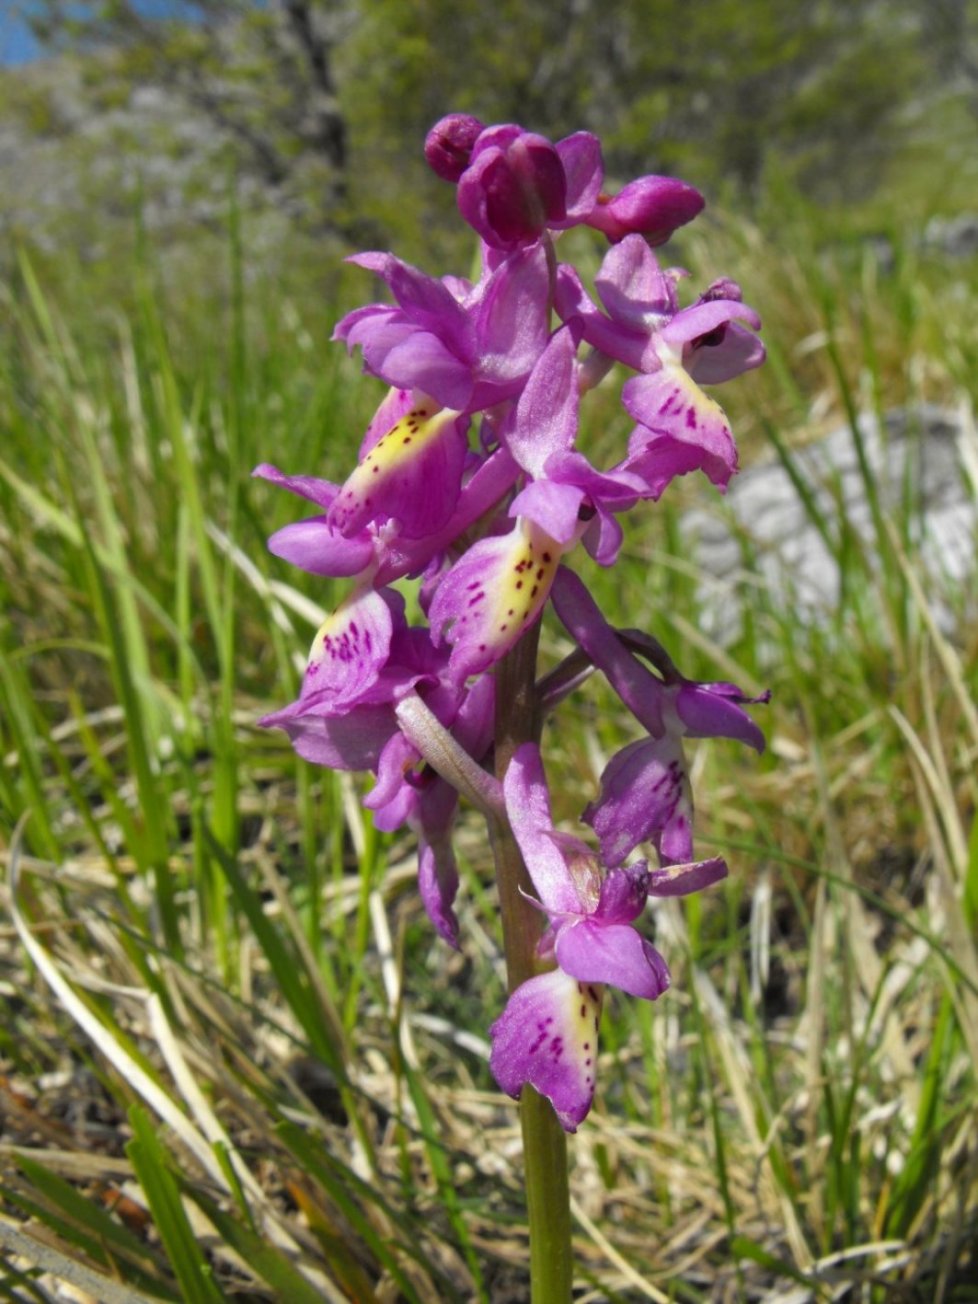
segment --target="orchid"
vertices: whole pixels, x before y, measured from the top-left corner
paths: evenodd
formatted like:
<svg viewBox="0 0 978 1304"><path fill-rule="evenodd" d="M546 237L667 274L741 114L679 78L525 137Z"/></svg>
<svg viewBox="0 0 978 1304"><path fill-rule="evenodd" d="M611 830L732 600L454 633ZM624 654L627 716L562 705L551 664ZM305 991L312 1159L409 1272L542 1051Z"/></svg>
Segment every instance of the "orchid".
<svg viewBox="0 0 978 1304"><path fill-rule="evenodd" d="M715 282L694 305L681 310L676 289L679 272L663 273L644 239L630 234L607 253L595 283L607 316L593 304L574 269L563 265L558 274L556 307L565 320L577 322L585 340L608 358L622 362L641 373L627 381L622 392L623 405L638 424L621 467L644 481L644 496L657 499L675 476L701 468L716 486L724 489L737 468L737 454L729 424L720 405L701 388L701 382L715 383L762 364L764 349L754 333L738 323L744 321L756 331L761 324L755 312L741 302L740 288L732 281Z"/></svg>
<svg viewBox="0 0 978 1304"><path fill-rule="evenodd" d="M555 603L558 616L598 668L603 671L625 707L645 726L648 736L628 744L613 756L601 775L599 797L587 806L582 817L596 832L606 864L619 865L641 841L651 840L664 865L693 862L692 797L682 742L682 737L724 737L740 741L760 752L765 748L763 734L742 706L768 701L768 693L750 699L731 683L695 683L682 677L655 642L633 631L617 631L607 623L585 587L573 573L563 568L557 577ZM636 646L657 662L664 673L657 675L634 654Z"/></svg>
<svg viewBox="0 0 978 1304"><path fill-rule="evenodd" d="M385 252L356 255L348 261L376 273L387 285L397 305L371 304L350 313L339 322L332 338L362 349L365 370L394 387L418 390L439 405L469 413L483 410L517 394L548 339L548 305L549 283L545 251L538 242L513 252L476 285L457 277L438 281Z"/></svg>
<svg viewBox="0 0 978 1304"><path fill-rule="evenodd" d="M390 298L355 309L338 323L333 338L360 352L365 374L384 384L352 468L342 484L263 463L254 474L312 504L313 514L283 527L269 539L272 553L312 574L346 581L348 590L313 639L297 699L261 721L286 732L297 752L311 763L373 776L363 801L381 831L407 828L417 840L419 897L440 940L464 947L453 833L468 801L489 823L510 992L491 1024L491 1070L504 1091L521 1099L528 1184L540 1190L563 1153L552 1129L574 1131L587 1116L598 1085L598 1033L607 987L642 1000L658 1000L670 987L669 969L642 927L649 897L682 895L715 886L729 871L719 856L695 860L693 795L684 750L688 739L729 738L761 751L765 740L745 707L768 700L728 684L687 680L652 635L608 621L573 566L578 546L602 567L616 565L631 512L661 496L676 477L698 469L722 492L738 466L729 420L707 387L725 383L761 364L760 321L734 281L721 276L691 303L682 299L684 271L662 266L651 250L702 209L703 197L684 181L649 175L607 193L600 141L583 131L554 142L517 124L486 125L468 114L450 114L431 129L424 155L437 175L455 187L459 212L479 237L478 277L432 276L383 251L355 255L350 261L379 278ZM580 815L597 845L555 827L539 741L543 720L597 669L641 730L613 751ZM617 365L628 370L619 397L635 428L611 465L594 465L583 433L588 395ZM560 260L562 232L589 227L610 242L590 296L575 266ZM537 640L551 608L573 645L570 655L537 682ZM542 1275L564 1272L559 1256L533 1269ZM535 1200L530 1223L551 1215Z"/></svg>
<svg viewBox="0 0 978 1304"><path fill-rule="evenodd" d="M557 969L530 978L516 989L491 1031L493 1040L492 1069L502 1088L515 1097L527 1082L550 1100L564 1129L575 1130L589 1111L594 1092L603 984L610 983L636 996L654 1000L668 987L669 975L663 958L631 925L645 906L649 874L644 866L615 871L603 880L596 860L580 840L555 833L538 748L527 743L514 754L504 781L506 808L517 841L550 923L539 949L555 958Z"/></svg>
<svg viewBox="0 0 978 1304"><path fill-rule="evenodd" d="M593 1098L603 986L611 985L635 997L654 1000L669 987L669 971L659 951L634 927L650 895L678 896L711 885L727 875L726 863L719 859L650 872L645 861L607 870L583 841L555 830L538 747L527 743L515 752L503 782L507 813L549 925L538 946L538 956L555 961L557 968L528 979L511 996L503 1013L491 1029L493 1041L492 1069L504 1090L515 1096L527 1082L550 1099L564 1127L573 1131L588 1113Z"/></svg>

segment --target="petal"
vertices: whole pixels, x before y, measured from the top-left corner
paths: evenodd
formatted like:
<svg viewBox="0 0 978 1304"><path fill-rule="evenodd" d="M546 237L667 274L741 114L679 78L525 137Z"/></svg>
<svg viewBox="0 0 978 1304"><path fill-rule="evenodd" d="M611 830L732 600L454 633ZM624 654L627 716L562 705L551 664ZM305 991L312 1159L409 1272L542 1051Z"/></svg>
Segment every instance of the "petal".
<svg viewBox="0 0 978 1304"><path fill-rule="evenodd" d="M378 760L376 784L363 799L363 806L375 812L374 823L380 831L392 831L400 826L417 803L419 790L407 780L408 773L421 767L421 759L417 749L399 732L395 732L385 746Z"/></svg>
<svg viewBox="0 0 978 1304"><path fill-rule="evenodd" d="M588 218L589 224L604 232L612 240L621 240L630 233L637 233L654 245L664 243L678 227L689 222L703 209L705 202L702 196L694 187L676 178L651 175L638 178L629 183L616 195L597 205Z"/></svg>
<svg viewBox="0 0 978 1304"><path fill-rule="evenodd" d="M442 528L418 540L407 540L396 535L385 539L380 562L375 578L375 585L389 584L405 575L417 575L426 567L433 557L446 551L467 530L495 506L505 496L519 475L519 468L505 449L499 447L463 485L455 510Z"/></svg>
<svg viewBox="0 0 978 1304"><path fill-rule="evenodd" d="M703 342L693 349L686 362L689 370L699 384L709 384L722 383L762 364L766 356L764 345L754 333L736 324L730 324L717 344Z"/></svg>
<svg viewBox="0 0 978 1304"><path fill-rule="evenodd" d="M446 407L461 411L469 405L473 386L471 366L463 361L435 334L409 328L401 333L397 340L374 342L364 347L363 356L367 369L391 385L424 392Z"/></svg>
<svg viewBox="0 0 978 1304"><path fill-rule="evenodd" d="M573 134L557 142L555 147L563 167L566 180L566 219L552 223L556 227L561 228L582 222L597 202L603 180L603 162L600 140L591 133L582 131Z"/></svg>
<svg viewBox="0 0 978 1304"><path fill-rule="evenodd" d="M426 274L388 253L381 252L355 255L346 260L374 272L386 281L399 306L412 324L438 336L460 356L465 356L465 344L470 335L469 321L464 310L443 282Z"/></svg>
<svg viewBox="0 0 978 1304"><path fill-rule="evenodd" d="M615 564L624 538L624 532L619 522L609 513L599 507L598 514L588 527L583 537L583 542L587 551L600 566L609 567Z"/></svg>
<svg viewBox="0 0 978 1304"><path fill-rule="evenodd" d="M539 750L534 743L520 745L513 756L502 781L507 814L528 871L544 907L550 914L579 913L583 906L558 841L552 835L554 831L548 790Z"/></svg>
<svg viewBox="0 0 978 1304"><path fill-rule="evenodd" d="M610 870L602 883L597 907L591 917L596 921L604 923L630 923L639 916L644 908L649 890L649 872L644 861L630 866Z"/></svg>
<svg viewBox="0 0 978 1304"><path fill-rule="evenodd" d="M535 364L517 404L515 423L504 442L522 468L538 479L549 456L572 449L578 430L579 393L576 378L576 355L581 328L565 326L557 331Z"/></svg>
<svg viewBox="0 0 978 1304"><path fill-rule="evenodd" d="M538 244L509 255L482 286L471 308L477 360L477 407L481 409L516 393L546 346L549 336L548 290L549 278L545 250Z"/></svg>
<svg viewBox="0 0 978 1304"><path fill-rule="evenodd" d="M350 577L361 574L374 560L374 541L365 531L347 539L330 525L324 515L293 523L282 528L268 539L268 548L273 554L312 574L337 578Z"/></svg>
<svg viewBox="0 0 978 1304"><path fill-rule="evenodd" d="M675 312L677 305L674 279L661 271L657 260L643 237L639 235L630 235L609 250L595 279L595 287L607 311L616 322L642 329L647 333L652 326L664 325Z"/></svg>
<svg viewBox="0 0 978 1304"><path fill-rule="evenodd" d="M562 548L533 522L519 521L509 534L479 540L440 580L428 614L436 642L445 639L452 644L451 670L460 677L481 672L501 658L540 614L548 596Z"/></svg>
<svg viewBox="0 0 978 1304"><path fill-rule="evenodd" d="M513 992L502 1014L489 1031L492 1039L490 1067L502 1090L516 1098L527 1083L549 1099L563 1128L573 1133L589 1112L594 1095L602 992L596 987L581 983L559 970L529 979Z"/></svg>
<svg viewBox="0 0 978 1304"><path fill-rule="evenodd" d="M760 318L754 310L739 300L710 299L692 305L676 314L662 330L662 338L671 346L684 345L712 332L736 319L745 321L756 331L761 327Z"/></svg>
<svg viewBox="0 0 978 1304"><path fill-rule="evenodd" d="M693 857L692 824L692 802L688 782L685 781L679 802L657 838L653 832L653 840L657 842L660 859L665 863L689 863Z"/></svg>
<svg viewBox="0 0 978 1304"><path fill-rule="evenodd" d="M372 705L355 707L340 716L317 713L301 700L283 709L265 716L258 722L264 727L281 727L288 735L297 754L305 760L329 769L351 771L376 769L383 747L398 726L393 708L389 705Z"/></svg>
<svg viewBox="0 0 978 1304"><path fill-rule="evenodd" d="M365 691L374 684L388 657L393 627L391 608L380 593L367 590L350 596L323 622L312 644L301 690L302 699L312 695L326 708L320 714L336 714L355 704Z"/></svg>
<svg viewBox="0 0 978 1304"><path fill-rule="evenodd" d="M457 893L459 879L451 838L430 843L420 836L418 851L418 886L423 906L438 935L455 950L460 950L458 920L452 907Z"/></svg>
<svg viewBox="0 0 978 1304"><path fill-rule="evenodd" d="M669 987L669 972L664 960L652 945L628 924L606 924L590 918L578 921L558 931L555 948L557 960L561 970L585 984L608 984L642 999L654 1000Z"/></svg>
<svg viewBox="0 0 978 1304"><path fill-rule="evenodd" d="M266 480L307 499L326 509L331 505L339 490L335 484L315 477L301 475L295 476L287 475L271 464L262 463L253 470L252 475Z"/></svg>
<svg viewBox="0 0 978 1304"><path fill-rule="evenodd" d="M666 829L678 834L674 824L676 817L685 813L689 805L684 761L679 741L668 735L662 738L643 739L630 744L615 754L602 772L599 798L585 809L583 819L593 828L599 839L603 858L608 866L618 865L642 841L659 838ZM691 860L691 854L679 855L669 852L669 859Z"/></svg>
<svg viewBox="0 0 978 1304"><path fill-rule="evenodd" d="M645 483L647 497L657 501L675 478L703 468L710 456L700 447L674 438L668 435L652 432L640 425L635 430L629 443L630 455L621 465L631 474L641 479Z"/></svg>
<svg viewBox="0 0 978 1304"><path fill-rule="evenodd" d="M635 369L640 369L648 347L649 339L647 326L611 320L598 310L588 296L575 269L562 263L558 268L555 292L555 310L565 322L578 321L582 324L584 340L594 349Z"/></svg>
<svg viewBox="0 0 978 1304"><path fill-rule="evenodd" d="M381 438L414 407L424 402L425 396L422 392L395 387L391 387L375 412L366 430L358 452L358 460L363 460Z"/></svg>
<svg viewBox="0 0 978 1304"><path fill-rule="evenodd" d="M566 567L560 567L553 588L553 600L557 615L568 631L593 662L606 676L621 700L652 735L661 735L665 729L663 714L664 690L662 683L623 646L615 630L605 619L581 579Z"/></svg>
<svg viewBox="0 0 978 1304"><path fill-rule="evenodd" d="M581 530L580 509L585 496L582 490L569 484L556 483L549 479L541 479L528 484L514 499L510 509L511 515L523 517L537 525L565 549L569 549L577 539Z"/></svg>
<svg viewBox="0 0 978 1304"><path fill-rule="evenodd" d="M670 363L658 371L633 378L625 383L622 393L623 404L633 418L655 435L663 435L691 448L697 464L718 487L724 488L737 469L738 457L731 430L723 409L701 389L683 367ZM636 432L629 446L630 456L624 467L634 472L644 451L640 432Z"/></svg>
<svg viewBox="0 0 978 1304"><path fill-rule="evenodd" d="M738 703L738 698L730 694L717 691L708 684L684 683L678 692L675 701L676 709L687 737L725 737L743 742L760 753L765 750L765 738L759 727Z"/></svg>
<svg viewBox="0 0 978 1304"><path fill-rule="evenodd" d="M649 877L649 895L657 897L673 897L687 895L704 889L724 879L728 873L727 865L722 858L712 858L703 861L665 866L652 871Z"/></svg>
<svg viewBox="0 0 978 1304"><path fill-rule="evenodd" d="M373 520L396 519L403 535L408 539L421 538L439 529L451 515L459 496L462 472L467 445L454 409L437 409L433 401L422 399L407 411L371 448L345 483L330 510L328 521L344 535L352 535Z"/></svg>
<svg viewBox="0 0 978 1304"><path fill-rule="evenodd" d="M417 825L419 836L419 888L423 904L438 934L455 949L459 949L458 922L452 907L458 891L459 878L453 846L452 832L458 805L458 794L448 783L438 777L423 789L418 804Z"/></svg>
<svg viewBox="0 0 978 1304"><path fill-rule="evenodd" d="M617 468L607 472L598 472L581 453L573 451L555 453L547 460L545 471L548 478L555 481L580 488L593 505L606 507L615 511L626 510L634 505L642 495L644 486L639 478Z"/></svg>

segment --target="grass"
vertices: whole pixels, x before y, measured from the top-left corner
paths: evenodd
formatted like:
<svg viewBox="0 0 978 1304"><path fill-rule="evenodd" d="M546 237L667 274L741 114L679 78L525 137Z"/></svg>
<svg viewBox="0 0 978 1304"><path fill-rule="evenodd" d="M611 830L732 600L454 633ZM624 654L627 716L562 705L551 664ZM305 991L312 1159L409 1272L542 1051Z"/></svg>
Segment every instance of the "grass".
<svg viewBox="0 0 978 1304"><path fill-rule="evenodd" d="M515 1105L497 1094L487 1070L487 1028L505 992L487 845L474 816L461 826L463 954L437 944L416 898L411 840L377 834L358 804L359 779L312 770L255 720L294 694L305 649L332 587L279 565L263 544L295 506L248 475L259 460L342 477L375 394L327 341L332 313L246 280L233 232L222 309L179 333L146 257L133 268L131 303L105 312L24 260L5 297L0 353L0 835L7 874L0 953L1 1240L5 1299L46 1299L59 1279L106 1300L523 1300L526 1260ZM975 399L975 265L946 266L897 235L891 269L842 231L827 241L812 212L784 208L781 239L727 220L683 241L681 260L701 275L739 275L764 318L771 363L725 393L747 461L779 457L844 576L842 602L818 619L797 609L790 586L757 582L749 534L731 592L737 632L721 643L697 633L711 598L679 532L684 504L726 510L695 483L631 526L621 567L586 575L612 619L654 630L689 674L775 690L762 718L771 745L761 762L720 741L692 749L703 847L724 852L733 867L728 885L698 901L657 905L654 930L674 973L674 989L654 1007L614 1000L605 1029L597 1107L571 1145L579 1300L973 1299L978 1237L978 821L978 636L971 585L922 573L919 506L909 492L889 511L867 473L872 533L864 544L811 493L797 449L847 422L859 454L859 414L928 402L969 410ZM597 683L572 700L546 738L550 773L564 776L559 815L572 821L626 727ZM598 462L626 432L610 407L592 453ZM962 476L976 499L974 425L962 444ZM568 650L548 623L542 644L548 661Z"/></svg>

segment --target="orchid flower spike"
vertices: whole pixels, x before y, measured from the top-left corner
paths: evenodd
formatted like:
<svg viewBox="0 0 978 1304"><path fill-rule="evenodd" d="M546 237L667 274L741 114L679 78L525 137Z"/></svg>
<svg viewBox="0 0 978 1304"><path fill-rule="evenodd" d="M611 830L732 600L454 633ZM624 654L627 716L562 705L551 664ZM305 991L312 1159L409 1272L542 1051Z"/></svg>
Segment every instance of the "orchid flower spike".
<svg viewBox="0 0 978 1304"><path fill-rule="evenodd" d="M669 987L669 968L641 927L649 897L682 895L713 885L728 873L722 858L693 859L693 802L683 746L689 738L726 737L761 751L764 736L744 707L757 702L732 684L688 681L651 636L611 625L567 562L579 543L604 568L618 562L627 513L659 497L676 477L698 469L722 492L738 466L730 422L707 387L730 380L764 361L759 319L734 281L722 276L685 307L679 297L683 270L662 266L652 251L704 207L698 190L677 178L641 176L610 193L598 137L582 130L555 142L516 123L488 124L455 112L437 122L425 140L425 158L436 175L455 186L459 213L480 238L474 276L433 276L383 250L356 254L349 260L378 279L386 297L344 315L332 337L360 354L364 373L384 386L349 471L337 483L263 462L254 475L307 501L311 514L278 530L268 542L273 554L313 575L347 581L347 590L316 632L296 699L261 721L284 730L298 754L314 764L374 777L362 800L383 832L407 827L417 840L419 896L435 931L449 946L462 947L453 833L463 801L489 820L497 848L500 886L521 907L520 889L509 877L516 839L545 925L535 953L532 933L518 940L520 981L492 1026L491 1068L502 1088L515 1097L528 1084L549 1099L563 1128L573 1131L589 1112L596 1088L600 1016L607 987L653 1001ZM555 828L540 749L521 740L594 670L600 671L643 732L613 753L582 816L597 847ZM615 367L627 369L619 397L635 425L627 444L600 466L589 460L606 441L584 441L583 409L595 387L616 383ZM507 658L551 605L573 644L562 664L534 686L534 656ZM575 226L599 232L610 243L590 293L572 262L561 262L562 234ZM514 695L498 691L512 673L521 683ZM657 862L631 859L643 843Z"/></svg>

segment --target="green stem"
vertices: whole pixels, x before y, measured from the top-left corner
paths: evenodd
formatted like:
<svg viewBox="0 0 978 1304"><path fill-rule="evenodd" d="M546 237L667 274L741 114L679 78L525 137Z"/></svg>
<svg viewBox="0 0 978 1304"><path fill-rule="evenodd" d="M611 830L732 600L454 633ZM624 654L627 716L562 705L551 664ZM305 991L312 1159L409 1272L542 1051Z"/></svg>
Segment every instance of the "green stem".
<svg viewBox="0 0 978 1304"><path fill-rule="evenodd" d="M528 1085L521 1094L520 1107L530 1243L531 1304L570 1304L573 1275L566 1137L549 1102ZM490 820L510 992L539 971L535 950L541 934L542 914L527 899L535 892L508 822ZM539 629L538 622L498 665L496 672L496 774L501 781L514 751L523 743L538 740L541 721L534 687Z"/></svg>

